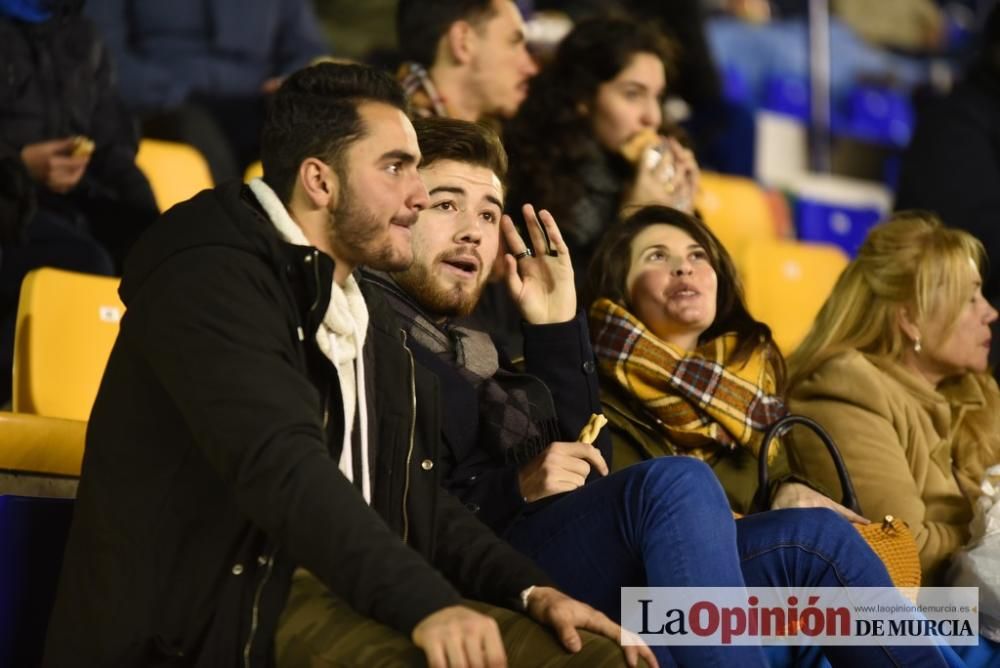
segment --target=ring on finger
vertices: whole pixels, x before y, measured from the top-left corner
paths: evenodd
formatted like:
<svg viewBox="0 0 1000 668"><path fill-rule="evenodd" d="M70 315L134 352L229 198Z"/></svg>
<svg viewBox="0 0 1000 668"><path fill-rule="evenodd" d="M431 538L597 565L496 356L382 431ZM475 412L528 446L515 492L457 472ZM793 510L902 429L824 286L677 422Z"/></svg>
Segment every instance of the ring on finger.
<svg viewBox="0 0 1000 668"><path fill-rule="evenodd" d="M514 255L514 260L519 260L526 257L531 257L535 254L533 252L530 248L526 248L523 251Z"/></svg>

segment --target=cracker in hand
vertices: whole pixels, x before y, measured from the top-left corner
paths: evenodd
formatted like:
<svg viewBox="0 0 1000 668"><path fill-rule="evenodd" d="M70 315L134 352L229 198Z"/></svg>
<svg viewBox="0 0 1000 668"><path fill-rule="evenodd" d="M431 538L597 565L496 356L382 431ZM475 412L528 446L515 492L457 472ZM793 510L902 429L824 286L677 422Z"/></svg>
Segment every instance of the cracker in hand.
<svg viewBox="0 0 1000 668"><path fill-rule="evenodd" d="M592 445L598 436L602 428L608 422L605 416L601 414L592 414L586 425L582 429L577 440L580 442Z"/></svg>
<svg viewBox="0 0 1000 668"><path fill-rule="evenodd" d="M79 157L88 156L92 154L95 148L95 143L90 138L80 135L75 137L71 154L74 157Z"/></svg>

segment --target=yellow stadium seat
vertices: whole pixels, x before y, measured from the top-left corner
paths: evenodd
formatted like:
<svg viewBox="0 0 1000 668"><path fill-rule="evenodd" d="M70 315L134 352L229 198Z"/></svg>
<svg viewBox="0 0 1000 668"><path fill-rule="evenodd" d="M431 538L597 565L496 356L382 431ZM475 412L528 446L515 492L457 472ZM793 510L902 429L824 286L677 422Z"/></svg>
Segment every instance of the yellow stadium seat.
<svg viewBox="0 0 1000 668"><path fill-rule="evenodd" d="M256 161L247 167L244 174L244 182L248 182L263 175L263 169L261 161Z"/></svg>
<svg viewBox="0 0 1000 668"><path fill-rule="evenodd" d="M746 178L708 172L701 173L699 193L696 198L696 207L708 225L737 262L746 243L751 241L773 239L777 236L774 209L765 191L755 182Z"/></svg>
<svg viewBox="0 0 1000 668"><path fill-rule="evenodd" d="M160 210L164 211L176 204L189 198L204 189L213 187L214 183L206 160L198 150L186 144L152 139L142 139L136 158L136 163L146 176L149 181Z"/></svg>
<svg viewBox="0 0 1000 668"><path fill-rule="evenodd" d="M16 326L13 375L13 408L15 412L84 421L88 419L110 351L117 335L124 308L117 294L119 279L71 272L43 267L29 273L22 284Z"/></svg>
<svg viewBox="0 0 1000 668"><path fill-rule="evenodd" d="M0 412L0 471L55 476L79 477L82 460L87 423L83 421L44 417L22 413Z"/></svg>
<svg viewBox="0 0 1000 668"><path fill-rule="evenodd" d="M753 316L771 327L775 341L786 356L802 341L840 274L849 261L846 254L837 247L831 245L803 243L790 240L765 240L751 242L744 246L740 262L748 308Z"/></svg>

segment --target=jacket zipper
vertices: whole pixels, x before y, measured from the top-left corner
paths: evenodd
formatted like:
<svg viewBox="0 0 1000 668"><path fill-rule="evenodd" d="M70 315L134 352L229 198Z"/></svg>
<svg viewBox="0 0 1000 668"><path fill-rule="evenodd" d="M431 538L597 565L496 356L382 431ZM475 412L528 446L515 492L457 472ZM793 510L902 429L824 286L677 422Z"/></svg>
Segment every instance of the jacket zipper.
<svg viewBox="0 0 1000 668"><path fill-rule="evenodd" d="M329 412L330 387L330 383L327 383L325 392L322 397L323 407L323 419L322 426L324 434L326 434L328 426Z"/></svg>
<svg viewBox="0 0 1000 668"><path fill-rule="evenodd" d="M277 551L276 547L268 556L265 564L266 566L264 575L259 583L255 592L251 618L251 627L243 650L244 668L250 668L251 664L251 653L252 647L259 621L259 608L263 590L269 579L273 570L274 560Z"/></svg>
<svg viewBox="0 0 1000 668"><path fill-rule="evenodd" d="M321 293L318 255L319 251L313 250L310 255L306 257L305 261L312 265L316 296L309 308L309 313L313 314L318 307ZM323 428L325 433L328 425L329 415L329 400L330 392L328 383L326 387L325 395L321 397L323 405Z"/></svg>
<svg viewBox="0 0 1000 668"><path fill-rule="evenodd" d="M403 542L408 543L408 536L409 524L407 506L407 500L409 492L412 458L413 454L417 405L416 400L415 377L415 365L412 351L408 348L406 330L400 330L403 347L406 351L409 359L410 371L411 407L411 420L409 434L408 451L406 461L402 507L403 519Z"/></svg>
<svg viewBox="0 0 1000 668"><path fill-rule="evenodd" d="M243 662L245 668L251 668L251 654L253 643L259 623L259 616L260 604L264 588L268 582L273 571L275 557L277 552L276 546L267 557L265 563L265 571L256 589L251 614L251 625L247 640L243 649ZM313 265L313 273L316 285L317 296L309 310L311 314L316 309L319 303L319 272L318 251L314 250L311 256L306 256L306 262ZM328 397L323 403L324 407L323 424L325 430L328 420Z"/></svg>
<svg viewBox="0 0 1000 668"><path fill-rule="evenodd" d="M321 292L319 282L320 277L319 272L319 265L318 250L313 250L310 255L306 257L305 261L312 264L313 268L313 273L316 286L316 296L313 303L309 308L309 312L311 313L316 310L316 309L319 304Z"/></svg>

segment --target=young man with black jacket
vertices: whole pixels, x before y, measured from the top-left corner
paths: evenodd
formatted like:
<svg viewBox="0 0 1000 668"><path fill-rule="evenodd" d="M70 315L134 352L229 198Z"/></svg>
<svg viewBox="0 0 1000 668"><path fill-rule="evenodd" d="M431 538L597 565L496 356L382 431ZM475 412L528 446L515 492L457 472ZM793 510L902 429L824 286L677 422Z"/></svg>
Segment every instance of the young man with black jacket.
<svg viewBox="0 0 1000 668"><path fill-rule="evenodd" d="M412 260L409 229L428 197L416 171L419 151L402 92L390 77L363 66L322 64L291 75L275 97L263 137L264 181L220 186L170 210L139 242L127 261L120 293L127 308L91 417L78 499L46 646L45 666L274 666L274 635L295 568L308 569L357 617L379 623L368 644L382 643L387 634L408 635L433 666L504 665L504 648L495 619L464 606L459 593L499 605L524 606L531 617L553 627L570 650L581 644L575 627L587 627L617 639L618 628L604 616L552 589L542 572L501 542L438 486L435 463L439 429L434 380L418 368L389 312L376 302L367 307L351 272L362 263L385 271L405 268Z"/></svg>

